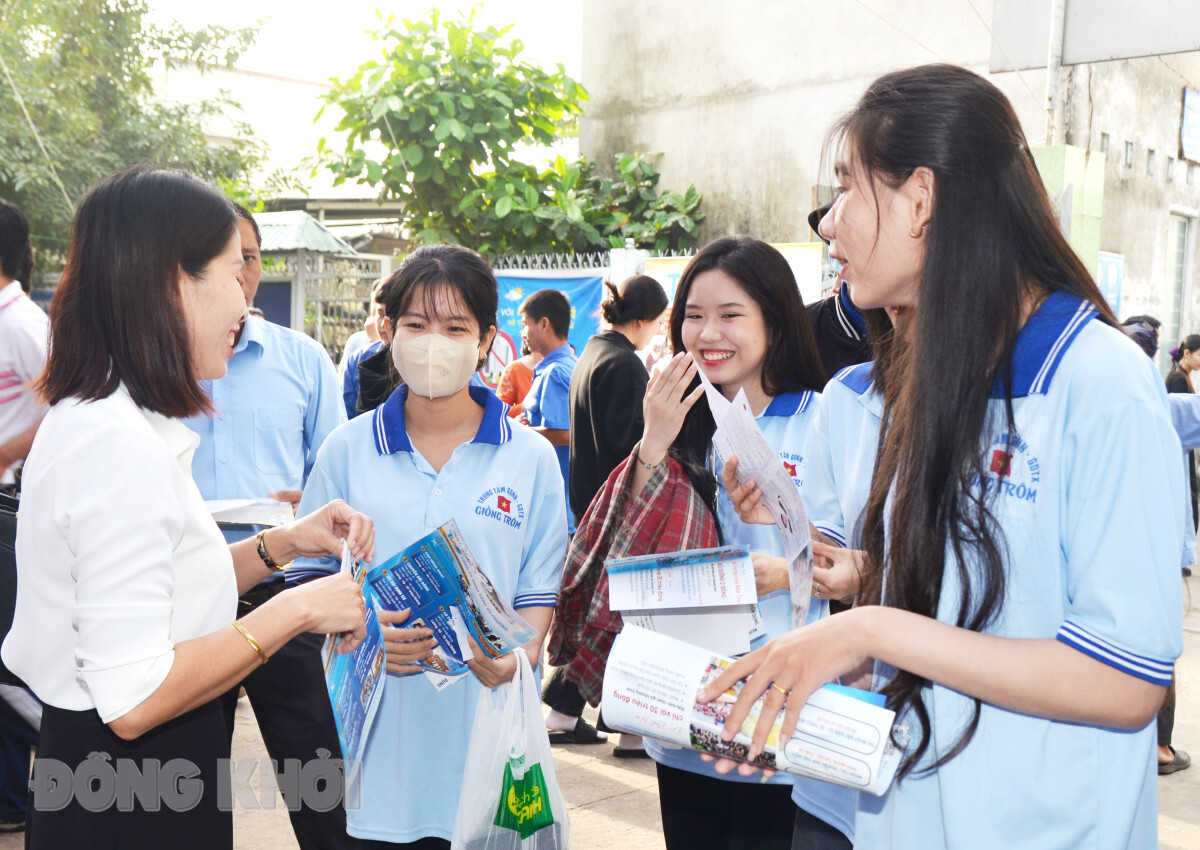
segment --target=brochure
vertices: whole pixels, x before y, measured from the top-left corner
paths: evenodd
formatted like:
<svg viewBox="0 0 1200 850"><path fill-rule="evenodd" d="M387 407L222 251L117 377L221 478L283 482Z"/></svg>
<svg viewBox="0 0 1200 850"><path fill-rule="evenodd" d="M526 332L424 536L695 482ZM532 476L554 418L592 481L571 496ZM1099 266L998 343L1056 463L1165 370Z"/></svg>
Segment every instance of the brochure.
<svg viewBox="0 0 1200 850"><path fill-rule="evenodd" d="M810 600L812 571L811 538L808 519L798 487L785 470L782 461L766 440L755 420L742 389L731 403L722 395L701 370L697 370L717 427L713 439L714 448L723 463L735 454L738 460L736 476L740 483L753 479L762 492L760 502L771 515L782 536L785 557L789 564L793 627L806 625Z"/></svg>
<svg viewBox="0 0 1200 850"><path fill-rule="evenodd" d="M783 712L775 718L763 752L754 760L747 758L752 736L759 721L763 698L758 700L732 742L722 741L721 731L743 684L739 683L706 705L694 702L698 690L726 670L732 660L666 636L626 624L610 652L603 683L602 711L607 725L617 730L655 738L670 746L687 747L768 768L819 779L879 795L888 789L904 752L891 741L895 714L883 706L881 695L829 684L813 693L801 711L798 724L790 740L779 741ZM906 740L907 728L897 727L897 739Z"/></svg>
<svg viewBox="0 0 1200 850"><path fill-rule="evenodd" d="M244 529L281 526L291 522L294 518L294 513L290 504L270 499L229 499L225 500L206 500L205 506L215 521L224 528Z"/></svg>
<svg viewBox="0 0 1200 850"><path fill-rule="evenodd" d="M469 669L465 662L473 657L469 636L473 637L486 657L496 658L533 639L537 633L499 596L467 546L456 523L452 520L367 573L366 580L381 608L394 611L412 609L403 627L424 627L432 630L436 643L434 651L418 665L438 677L444 686L451 681L445 678L466 673Z"/></svg>
<svg viewBox="0 0 1200 850"><path fill-rule="evenodd" d="M752 632L757 628L756 609L757 598L753 566L746 546L728 546L718 548L610 559L605 562L609 583L609 604L612 609L621 611L624 622L695 644L720 654L738 655L749 651Z"/></svg>
<svg viewBox="0 0 1200 850"><path fill-rule="evenodd" d="M362 587L366 604L366 638L352 653L340 654L335 649L336 635L327 636L322 652L327 690L332 706L344 760L361 759L364 745L381 699L385 681L385 652L382 629L376 613L376 601L370 587L364 584L365 570L362 564L353 560L348 547L343 540L342 571L349 572Z"/></svg>

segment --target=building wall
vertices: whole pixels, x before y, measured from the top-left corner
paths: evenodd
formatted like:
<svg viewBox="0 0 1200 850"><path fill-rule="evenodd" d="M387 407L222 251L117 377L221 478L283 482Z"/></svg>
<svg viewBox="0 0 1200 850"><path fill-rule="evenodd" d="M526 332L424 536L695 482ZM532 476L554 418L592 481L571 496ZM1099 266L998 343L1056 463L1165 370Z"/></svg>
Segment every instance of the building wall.
<svg viewBox="0 0 1200 850"><path fill-rule="evenodd" d="M874 0L869 4L784 0L731 3L720 0L661 0L653 5L627 0L583 0L582 80L592 97L580 130L581 150L602 164L616 151L661 151L662 187L679 191L693 183L704 195L704 239L740 231L774 241L805 241L811 237L804 219L813 206L815 187L831 182L821 166L822 145L830 126L880 73L929 62L948 61L987 75L991 51L992 2L958 0ZM1109 134L1100 249L1127 257L1119 313L1170 313L1168 229L1171 209L1200 210L1200 175L1187 187L1186 163L1176 162L1173 182L1166 182L1166 159L1177 156L1183 85L1200 86L1200 53L1094 64L1063 71L1055 140L1098 151L1101 131ZM1032 146L1045 144L1044 70L989 75L1013 102ZM1190 243L1183 325L1200 321L1195 236ZM1134 166L1120 164L1125 140L1134 142ZM1146 150L1156 150L1156 175L1146 175Z"/></svg>

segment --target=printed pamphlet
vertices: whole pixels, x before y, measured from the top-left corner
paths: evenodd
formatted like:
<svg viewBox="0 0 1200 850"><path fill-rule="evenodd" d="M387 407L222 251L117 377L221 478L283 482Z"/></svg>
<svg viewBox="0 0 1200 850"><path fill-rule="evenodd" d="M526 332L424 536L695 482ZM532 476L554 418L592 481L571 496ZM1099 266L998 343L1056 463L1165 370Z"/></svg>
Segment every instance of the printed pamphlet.
<svg viewBox="0 0 1200 850"><path fill-rule="evenodd" d="M367 573L366 581L382 609L394 611L412 609L404 628L424 627L432 630L437 646L419 665L446 684L451 682L447 678L468 672L466 661L473 658L470 636L488 658L496 658L533 639L537 633L500 597L472 554L455 522L452 520Z"/></svg>
<svg viewBox="0 0 1200 850"><path fill-rule="evenodd" d="M742 389L731 403L722 395L704 374L702 369L698 371L716 426L712 444L723 463L735 454L738 460L736 476L740 483L753 479L761 490L760 504L767 509L781 533L785 557L789 564L793 628L806 625L811 594L812 562L809 522L798 488L784 468L782 460L766 440L756 422Z"/></svg>
<svg viewBox="0 0 1200 850"><path fill-rule="evenodd" d="M364 584L365 570L361 562L355 562L343 540L342 571L350 573L362 588L366 605L366 638L352 653L341 654L336 651L337 635L328 635L322 651L327 689L332 706L343 755L346 760L361 760L363 748L380 702L385 682L385 653L382 628L377 616L377 604L370 587Z"/></svg>
<svg viewBox="0 0 1200 850"><path fill-rule="evenodd" d="M732 660L698 647L627 624L616 640L609 656L603 683L602 711L607 725L617 730L647 736L677 747L687 747L767 768L819 779L879 795L888 789L904 752L891 740L895 713L883 707L881 695L829 684L813 693L801 711L796 729L789 741L779 742L783 711L775 718L763 752L753 760L748 758L749 746L761 714L763 696L757 701L735 738L727 742L720 739L726 721L743 683L738 683L709 704L694 701L699 689L723 673ZM904 741L908 730L897 727L897 738Z"/></svg>
<svg viewBox="0 0 1200 850"><path fill-rule="evenodd" d="M757 625L755 614L757 599L753 566L748 548L743 545L605 560L609 583L609 604L612 609L621 611L624 622L702 646L720 654L738 655L749 651L751 636Z"/></svg>
<svg viewBox="0 0 1200 850"><path fill-rule="evenodd" d="M267 499L228 499L226 500L207 500L205 504L206 508L217 523L224 528L243 529L282 526L294 520L294 512L290 503Z"/></svg>

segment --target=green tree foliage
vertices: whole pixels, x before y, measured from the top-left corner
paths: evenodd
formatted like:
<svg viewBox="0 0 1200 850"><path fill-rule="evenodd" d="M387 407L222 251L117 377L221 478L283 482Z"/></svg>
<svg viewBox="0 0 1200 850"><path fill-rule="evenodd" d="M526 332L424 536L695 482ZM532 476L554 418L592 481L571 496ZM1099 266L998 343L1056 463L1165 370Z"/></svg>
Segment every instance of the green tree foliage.
<svg viewBox="0 0 1200 850"><path fill-rule="evenodd" d="M171 64L191 60L211 64L231 65L250 44L256 31L209 28L192 33L177 25L159 29L143 21L149 7L145 0L10 0L0 3L0 54L13 80L0 73L0 196L22 205L30 219L44 269L65 251L73 205L101 176L139 161L184 168L237 192L263 157L262 147L245 137L240 143L222 147L208 145L201 128L207 118L234 106L227 99L192 106L153 101L149 70L156 60ZM47 150L44 155L14 94L15 86Z"/></svg>
<svg viewBox="0 0 1200 850"><path fill-rule="evenodd" d="M588 95L583 87L567 75L560 64L554 73L520 59L521 41L504 39L512 28L483 28L474 23L475 9L464 19L446 20L434 9L426 21L386 19L375 35L382 46L381 58L364 63L351 77L334 81L324 100L343 112L336 129L347 133L343 150L337 151L324 139L320 142L317 164L329 168L338 183L348 180L378 188L380 198L403 200L402 224L416 242L460 242L484 253L584 251L624 246L628 237L641 246L662 249L686 247L695 241L701 198L693 186L683 195L657 192L659 175L648 157L618 154L613 177L600 177L594 164L582 159L569 163L562 156L542 170L520 159L522 149L549 145L571 133Z"/></svg>

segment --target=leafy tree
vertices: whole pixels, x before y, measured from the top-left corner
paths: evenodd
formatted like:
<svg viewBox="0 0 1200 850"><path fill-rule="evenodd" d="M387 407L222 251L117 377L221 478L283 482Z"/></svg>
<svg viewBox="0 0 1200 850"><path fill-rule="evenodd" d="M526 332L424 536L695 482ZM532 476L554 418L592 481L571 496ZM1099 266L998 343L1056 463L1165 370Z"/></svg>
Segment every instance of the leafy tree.
<svg viewBox="0 0 1200 850"><path fill-rule="evenodd" d="M230 66L251 43L256 29L232 30L210 27L193 33L176 24L160 29L144 22L148 7L146 0L11 0L0 6L0 56L8 73L0 75L0 195L22 206L30 219L44 267L65 251L73 205L101 176L140 161L185 168L235 191L264 157L261 146L245 138L237 145L221 147L208 146L201 128L208 117L232 106L228 100L190 106L153 101L149 71L155 60L176 63L190 60ZM30 128L26 110L38 132L42 146Z"/></svg>
<svg viewBox="0 0 1200 850"><path fill-rule="evenodd" d="M521 159L522 148L550 144L573 131L588 93L559 66L554 73L519 59L524 47L519 40L504 41L512 27L483 29L474 23L475 9L464 19L444 20L435 8L427 21L386 19L376 35L382 46L382 58L366 62L346 80L335 80L324 100L343 111L336 129L347 132L343 149L337 152L324 138L319 144L317 164L329 168L338 184L350 179L379 189L379 197L403 200L402 226L418 242L459 241L484 253L582 251L624 246L627 237L646 247L677 248L694 242L700 213L700 194L692 186L685 195L657 194L658 173L648 158L622 154L617 157L615 178L600 178L593 164L583 159L569 163L561 157L543 170Z"/></svg>

